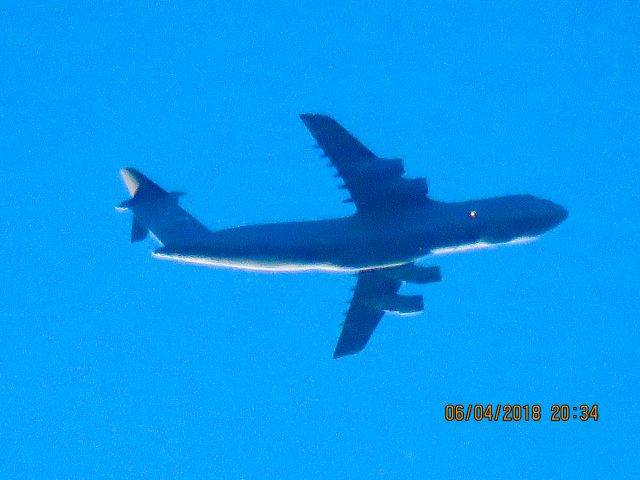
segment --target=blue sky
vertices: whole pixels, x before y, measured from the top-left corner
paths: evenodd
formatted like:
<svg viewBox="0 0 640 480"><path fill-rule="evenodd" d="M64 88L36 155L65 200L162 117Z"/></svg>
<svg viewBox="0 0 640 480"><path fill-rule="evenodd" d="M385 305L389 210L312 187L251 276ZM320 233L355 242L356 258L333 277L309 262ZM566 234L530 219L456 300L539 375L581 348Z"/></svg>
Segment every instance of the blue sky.
<svg viewBox="0 0 640 480"><path fill-rule="evenodd" d="M590 2L526 2L509 6L475 2L383 4L303 1L262 6L225 2L63 3L23 3L0 6L0 206L0 319L0 477L7 478L419 478L635 478L638 459L639 229L639 7L632 1L591 7ZM296 115L301 112L330 113L380 156L404 158L410 176L427 176L433 198L453 200L529 192L565 205L571 213L566 222L534 244L437 258L445 280L438 285L402 287L404 293L425 293L426 313L415 318L385 318L364 353L338 361L330 359L353 277L327 274L275 275L207 269L152 260L153 241L129 246L130 218L112 209L127 193L118 176L119 167L134 165L167 189L189 191L182 204L212 229L266 221L324 218L351 214L329 170L309 147L314 142ZM539 403L545 416L539 423L447 423L443 416L446 403ZM551 403L600 404L600 421L552 423L548 417Z"/></svg>

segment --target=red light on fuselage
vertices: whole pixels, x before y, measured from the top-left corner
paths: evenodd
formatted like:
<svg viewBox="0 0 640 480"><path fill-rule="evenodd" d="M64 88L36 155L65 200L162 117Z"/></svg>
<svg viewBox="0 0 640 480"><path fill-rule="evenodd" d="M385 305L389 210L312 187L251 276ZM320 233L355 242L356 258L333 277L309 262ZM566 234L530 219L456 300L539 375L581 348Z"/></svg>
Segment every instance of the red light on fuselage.
<svg viewBox="0 0 640 480"><path fill-rule="evenodd" d="M477 211L476 210L472 210L469 212L469 216L472 218L476 218L477 215Z"/></svg>

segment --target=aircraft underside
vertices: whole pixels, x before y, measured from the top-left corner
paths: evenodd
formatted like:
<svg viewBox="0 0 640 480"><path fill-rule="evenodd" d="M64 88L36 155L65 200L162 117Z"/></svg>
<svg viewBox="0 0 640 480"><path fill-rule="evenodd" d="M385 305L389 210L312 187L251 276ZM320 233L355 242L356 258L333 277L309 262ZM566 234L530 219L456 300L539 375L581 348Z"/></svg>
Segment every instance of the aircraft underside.
<svg viewBox="0 0 640 480"><path fill-rule="evenodd" d="M413 260L391 263L379 263L367 265L355 266L342 265L338 263L299 261L292 260L288 261L245 258L220 258L175 252L169 253L160 250L151 253L156 258L197 265L251 271L293 273L311 271L342 273L355 273L362 271L394 267L410 263Z"/></svg>

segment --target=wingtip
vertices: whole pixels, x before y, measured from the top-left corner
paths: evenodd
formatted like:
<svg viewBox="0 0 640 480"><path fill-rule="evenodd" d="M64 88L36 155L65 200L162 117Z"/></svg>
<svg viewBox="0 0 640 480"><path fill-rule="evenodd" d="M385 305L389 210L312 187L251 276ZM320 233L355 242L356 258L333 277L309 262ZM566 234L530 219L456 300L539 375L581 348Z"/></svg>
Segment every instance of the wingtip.
<svg viewBox="0 0 640 480"><path fill-rule="evenodd" d="M339 341L333 353L333 359L341 358L347 356L351 356L360 352L364 349L365 345L353 347L354 346L348 346L343 344Z"/></svg>
<svg viewBox="0 0 640 480"><path fill-rule="evenodd" d="M361 350L356 350L356 351L340 349L336 348L336 349L333 353L332 359L337 359L352 355L359 352Z"/></svg>
<svg viewBox="0 0 640 480"><path fill-rule="evenodd" d="M314 115L315 114L307 113L301 113L300 112L299 117L304 124L307 125L312 119Z"/></svg>
<svg viewBox="0 0 640 480"><path fill-rule="evenodd" d="M330 119L331 117L325 114L317 113L301 113L300 112L299 117L305 124L314 119L321 118Z"/></svg>

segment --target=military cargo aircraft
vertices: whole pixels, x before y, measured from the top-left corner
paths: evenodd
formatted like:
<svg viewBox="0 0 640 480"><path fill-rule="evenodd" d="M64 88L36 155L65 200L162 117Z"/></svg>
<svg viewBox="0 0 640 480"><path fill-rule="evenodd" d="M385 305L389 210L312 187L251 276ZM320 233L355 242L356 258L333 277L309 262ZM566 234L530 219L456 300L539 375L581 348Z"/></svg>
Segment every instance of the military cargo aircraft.
<svg viewBox="0 0 640 480"><path fill-rule="evenodd" d="M245 226L217 231L210 230L179 206L180 192L167 192L134 168L122 168L121 175L131 197L117 206L118 210L130 210L133 214L131 242L143 240L150 231L162 246L153 252L154 257L193 264L249 270L284 272L317 271L347 272L358 275L353 295L333 357L337 358L359 352L364 348L385 313L412 314L423 311L423 299L421 295L401 296L398 292L403 282L422 284L441 281L440 267L416 265L416 261L428 256L530 241L559 224L567 217L567 209L552 202L529 195L514 195L450 203L429 198L426 178L406 178L402 159L379 158L330 117L318 114L301 114L301 118L322 151L343 181L341 188L347 190L356 210L352 216L342 218Z"/></svg>

